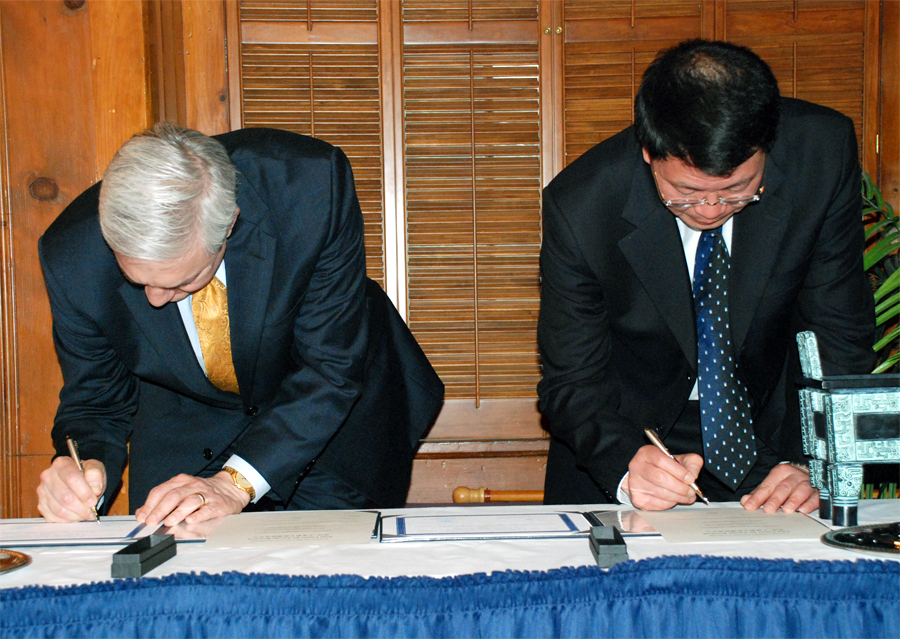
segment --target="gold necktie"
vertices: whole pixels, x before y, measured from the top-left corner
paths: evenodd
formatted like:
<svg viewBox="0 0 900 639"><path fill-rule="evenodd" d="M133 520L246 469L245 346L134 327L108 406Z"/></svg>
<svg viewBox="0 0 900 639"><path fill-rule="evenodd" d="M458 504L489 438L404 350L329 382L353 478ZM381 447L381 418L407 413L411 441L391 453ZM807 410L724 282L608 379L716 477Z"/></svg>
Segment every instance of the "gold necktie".
<svg viewBox="0 0 900 639"><path fill-rule="evenodd" d="M221 281L214 277L207 286L192 295L192 311L199 337L200 344L208 379L213 385L228 392L239 393L238 384L232 358L229 324L227 294L226 288Z"/></svg>

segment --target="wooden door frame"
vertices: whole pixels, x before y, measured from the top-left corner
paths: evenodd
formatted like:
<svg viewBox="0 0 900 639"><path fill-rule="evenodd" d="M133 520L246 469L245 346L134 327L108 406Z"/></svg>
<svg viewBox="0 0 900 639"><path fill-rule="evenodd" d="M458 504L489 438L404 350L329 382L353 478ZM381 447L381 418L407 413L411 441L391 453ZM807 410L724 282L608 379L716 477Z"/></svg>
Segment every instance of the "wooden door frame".
<svg viewBox="0 0 900 639"><path fill-rule="evenodd" d="M17 364L17 350L15 342L15 293L13 274L12 229L10 215L10 203L6 113L5 66L3 52L2 30L0 30L0 479L4 486L19 486L19 456L11 454L14 446L18 451L18 407L17 396L18 386L16 378ZM3 517L18 516L21 511L21 490L3 490L0 499L0 511Z"/></svg>

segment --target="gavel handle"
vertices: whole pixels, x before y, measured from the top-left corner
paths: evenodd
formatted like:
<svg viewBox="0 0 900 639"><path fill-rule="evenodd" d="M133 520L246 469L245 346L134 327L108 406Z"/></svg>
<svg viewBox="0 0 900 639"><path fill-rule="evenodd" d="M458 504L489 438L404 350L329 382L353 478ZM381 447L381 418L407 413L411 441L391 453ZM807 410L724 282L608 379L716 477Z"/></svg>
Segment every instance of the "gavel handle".
<svg viewBox="0 0 900 639"><path fill-rule="evenodd" d="M483 487L473 489L463 486L459 486L453 492L453 499L454 503L481 503L504 502L542 502L544 494L543 491L492 491Z"/></svg>

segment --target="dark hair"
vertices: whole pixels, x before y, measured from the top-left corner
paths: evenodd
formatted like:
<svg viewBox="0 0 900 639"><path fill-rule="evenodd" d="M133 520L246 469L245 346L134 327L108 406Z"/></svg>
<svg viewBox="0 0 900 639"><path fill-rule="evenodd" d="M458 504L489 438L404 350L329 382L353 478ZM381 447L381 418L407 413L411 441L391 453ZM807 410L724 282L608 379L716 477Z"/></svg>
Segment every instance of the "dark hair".
<svg viewBox="0 0 900 639"><path fill-rule="evenodd" d="M780 112L780 96L777 82L769 66L750 49L727 42L694 39L660 52L645 72L635 102L635 129L638 140L652 159L677 158L709 175L727 176L758 151L769 152L775 142Z"/></svg>

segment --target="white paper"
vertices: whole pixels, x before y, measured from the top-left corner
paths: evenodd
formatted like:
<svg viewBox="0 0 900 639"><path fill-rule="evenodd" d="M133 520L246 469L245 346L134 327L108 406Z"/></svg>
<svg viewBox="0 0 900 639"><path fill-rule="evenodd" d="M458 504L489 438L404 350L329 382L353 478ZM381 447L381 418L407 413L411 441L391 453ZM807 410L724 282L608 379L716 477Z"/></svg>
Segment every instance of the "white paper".
<svg viewBox="0 0 900 639"><path fill-rule="evenodd" d="M643 512L638 510L608 510L606 511L591 511L591 513L602 525L617 528L623 536L660 536L659 532L642 517Z"/></svg>
<svg viewBox="0 0 900 639"><path fill-rule="evenodd" d="M226 517L222 523L210 533L203 547L264 547L287 546L314 546L348 544L366 544L371 541L379 513L370 511L288 511L284 512L262 512L237 514Z"/></svg>
<svg viewBox="0 0 900 639"><path fill-rule="evenodd" d="M157 527L147 527L143 524L138 524L134 516L122 518L103 517L99 523L95 521L87 521L72 523L53 523L40 519L33 518L0 523L0 545L12 548L57 545L86 545L127 543L149 535L155 531Z"/></svg>
<svg viewBox="0 0 900 639"><path fill-rule="evenodd" d="M780 511L768 514L761 510L749 511L739 508L692 508L682 509L677 507L671 510L655 512L641 511L641 516L662 534L663 538L670 543L733 541L756 541L806 539L817 539L830 529L802 513L787 514Z"/></svg>
<svg viewBox="0 0 900 639"><path fill-rule="evenodd" d="M430 541L445 540L568 537L588 534L590 525L582 513L575 512L526 514L496 514L422 515L408 515L397 517L385 518L382 523L382 541Z"/></svg>

